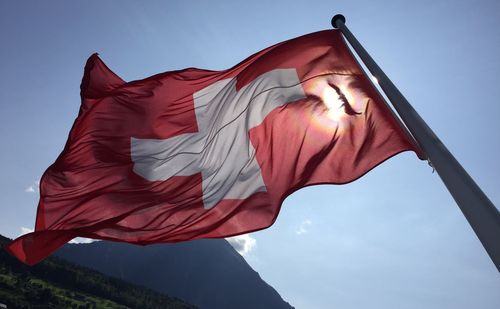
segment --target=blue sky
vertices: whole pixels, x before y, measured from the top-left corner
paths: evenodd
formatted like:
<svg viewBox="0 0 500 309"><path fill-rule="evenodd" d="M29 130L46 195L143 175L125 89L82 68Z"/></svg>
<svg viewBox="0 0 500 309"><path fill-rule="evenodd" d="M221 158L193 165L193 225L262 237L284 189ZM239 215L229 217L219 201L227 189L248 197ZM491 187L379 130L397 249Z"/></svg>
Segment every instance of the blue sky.
<svg viewBox="0 0 500 309"><path fill-rule="evenodd" d="M500 137L500 86L500 1L324 1L121 1L0 1L0 132L2 136L0 186L0 234L12 237L19 235L22 227L33 228L37 201L36 182L61 151L79 107L79 87L86 58L97 51L106 64L125 80L140 79L164 71L193 67L216 70L228 68L253 53L275 43L310 32L330 28L330 18L337 13L343 13L351 30L495 204L500 206ZM245 256L250 265L288 301L298 308L316 309L337 308L500 308L500 276L460 211L438 177L425 162L417 160L413 153L404 153L386 162L356 182L342 186L317 186L298 191L286 200L276 224L269 229L251 234L240 242L247 245Z"/></svg>

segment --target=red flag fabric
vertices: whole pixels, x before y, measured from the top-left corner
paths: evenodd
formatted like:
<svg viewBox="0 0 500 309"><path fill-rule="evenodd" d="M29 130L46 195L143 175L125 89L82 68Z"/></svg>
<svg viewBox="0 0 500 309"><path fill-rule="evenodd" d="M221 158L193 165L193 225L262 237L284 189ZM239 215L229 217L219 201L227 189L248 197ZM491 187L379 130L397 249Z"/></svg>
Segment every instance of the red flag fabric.
<svg viewBox="0 0 500 309"><path fill-rule="evenodd" d="M310 34L275 45L253 55L231 69L220 71L211 71L192 68L159 74L142 80L126 82L111 71L95 53L88 59L81 86L81 107L62 153L42 176L35 231L20 237L7 246L7 250L27 264L35 264L76 236L127 242L142 245L156 243L231 236L266 228L274 223L284 198L302 187L317 184L344 184L357 179L388 158L403 151L413 150L422 158L421 152L396 120L354 58L338 30L328 30Z"/></svg>

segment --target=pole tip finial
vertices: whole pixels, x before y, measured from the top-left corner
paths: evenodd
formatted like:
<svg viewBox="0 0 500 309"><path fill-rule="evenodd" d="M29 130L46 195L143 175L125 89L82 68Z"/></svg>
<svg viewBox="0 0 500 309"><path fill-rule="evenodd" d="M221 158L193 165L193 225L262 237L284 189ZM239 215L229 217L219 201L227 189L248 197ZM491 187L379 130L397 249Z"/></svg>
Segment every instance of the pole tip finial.
<svg viewBox="0 0 500 309"><path fill-rule="evenodd" d="M340 25L337 23L342 22L340 23L345 24L346 18L341 14L337 14L332 18L331 23L334 28L339 28Z"/></svg>

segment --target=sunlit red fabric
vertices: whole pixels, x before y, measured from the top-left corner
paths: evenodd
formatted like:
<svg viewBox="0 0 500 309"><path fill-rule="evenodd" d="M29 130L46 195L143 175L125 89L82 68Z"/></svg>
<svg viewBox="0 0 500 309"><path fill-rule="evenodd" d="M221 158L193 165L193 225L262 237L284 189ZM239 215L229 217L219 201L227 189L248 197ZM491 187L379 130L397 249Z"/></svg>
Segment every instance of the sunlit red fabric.
<svg viewBox="0 0 500 309"><path fill-rule="evenodd" d="M75 237L85 237L126 242L143 245L153 243L174 242L202 238L226 237L266 228L273 224L283 201L288 195L303 187L315 184L344 184L357 179L388 158L403 151L412 150L422 157L419 149L413 144L364 74L337 30L329 30L310 34L275 45L255 54L234 67L224 71L209 71L192 68L159 74L142 80L126 82L109 70L95 53L87 62L81 86L81 107L62 153L42 176L35 232L22 236L8 245L7 250L27 264L35 264ZM244 198L221 199L214 207L204 209L201 173L185 176L174 176L164 180L149 181L134 172L131 154L131 137L142 139L167 139L187 133L196 133L198 129L192 94L223 79L236 78L236 90L242 89L263 74L276 69L295 69L306 97L285 104L270 111L259 125L248 129L248 138L253 148L266 190L253 193ZM350 105L343 109L344 114L335 119L329 117L324 100L325 87L339 87Z"/></svg>

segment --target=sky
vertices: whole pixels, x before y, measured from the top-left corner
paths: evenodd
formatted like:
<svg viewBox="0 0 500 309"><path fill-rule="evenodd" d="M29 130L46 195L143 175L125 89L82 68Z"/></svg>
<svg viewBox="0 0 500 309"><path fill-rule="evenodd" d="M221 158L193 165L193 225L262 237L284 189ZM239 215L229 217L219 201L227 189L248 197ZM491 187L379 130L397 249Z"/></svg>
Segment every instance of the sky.
<svg viewBox="0 0 500 309"><path fill-rule="evenodd" d="M500 2L495 0L395 1L141 1L5 1L0 1L0 122L2 171L0 175L0 234L13 238L33 227L38 196L37 184L43 172L61 152L80 105L79 88L86 59L95 51L111 69L128 82L162 72L190 67L219 70L231 67L253 53L281 41L312 32L329 28L333 14L344 13L349 28L497 207L500 203L500 121ZM478 239L436 173L412 153L403 153L389 160L355 182L340 186L327 185L304 188L287 198L276 223L270 228L231 240L252 267L293 306L306 309L351 308L500 308L500 276Z"/></svg>

